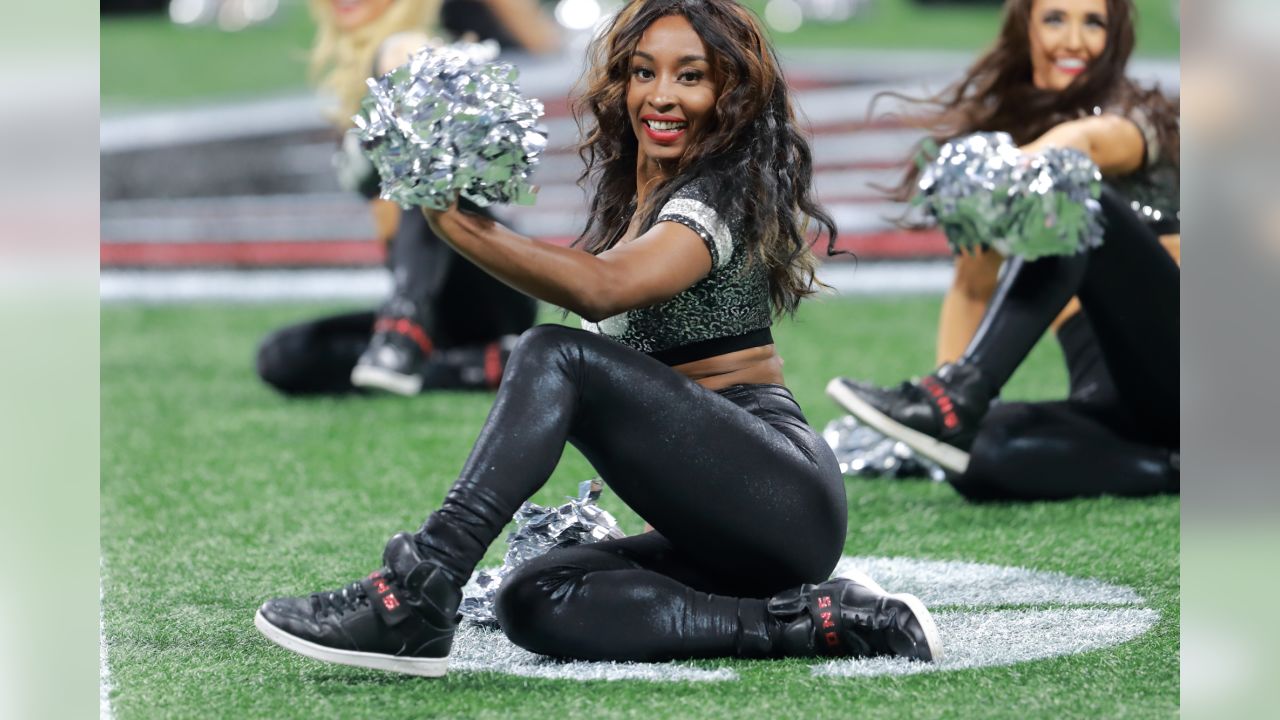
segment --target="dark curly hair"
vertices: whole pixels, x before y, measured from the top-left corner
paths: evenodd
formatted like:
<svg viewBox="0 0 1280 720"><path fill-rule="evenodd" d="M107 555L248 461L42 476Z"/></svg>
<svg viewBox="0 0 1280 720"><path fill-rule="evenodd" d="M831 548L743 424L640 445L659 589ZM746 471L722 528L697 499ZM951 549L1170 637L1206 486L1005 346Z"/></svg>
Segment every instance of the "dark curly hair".
<svg viewBox="0 0 1280 720"><path fill-rule="evenodd" d="M1166 98L1158 89L1141 87L1125 76L1125 68L1135 44L1134 20L1137 13L1130 0L1107 0L1106 48L1070 86L1060 91L1044 90L1033 85L1029 30L1033 0L1006 0L1001 30L995 44L969 68L962 79L932 98L913 98L891 92L878 94L876 101L890 96L924 108L921 112L904 117L909 125L927 130L930 137L925 143L940 144L956 137L976 132L1008 132L1019 145L1033 140L1056 125L1075 119L1099 106L1126 112L1141 107L1155 127L1162 152L1176 167L1179 163L1180 136L1177 101ZM913 196L920 166L912 162L899 185L882 190L903 201Z"/></svg>
<svg viewBox="0 0 1280 720"><path fill-rule="evenodd" d="M810 244L825 232L830 253L837 235L834 222L812 195L812 156L808 143L799 130L780 65L755 14L732 0L635 0L622 9L592 45L590 67L573 101L573 112L584 137L578 149L585 165L579 185L595 185L588 224L575 243L596 254L617 244L634 212L652 224L662 206L680 186L695 180L704 183L723 213L743 217L753 259L767 266L773 310L779 315L794 312L800 300L816 291L815 260ZM648 194L642 208L631 207L636 193L637 141L625 106L632 55L644 31L657 19L673 15L685 17L709 50L709 60L720 87L715 107L704 132L691 143L663 184ZM810 224L817 224L817 237L810 237Z"/></svg>

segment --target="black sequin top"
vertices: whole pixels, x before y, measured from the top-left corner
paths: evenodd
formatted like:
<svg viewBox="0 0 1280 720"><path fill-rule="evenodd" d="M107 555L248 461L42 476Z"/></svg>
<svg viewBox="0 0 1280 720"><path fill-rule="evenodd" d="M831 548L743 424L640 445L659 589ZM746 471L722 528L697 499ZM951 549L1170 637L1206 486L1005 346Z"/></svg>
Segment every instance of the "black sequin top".
<svg viewBox="0 0 1280 720"><path fill-rule="evenodd" d="M660 211L654 223L677 222L695 231L703 240L712 258L712 269L706 277L668 300L651 306L629 310L596 323L582 321L584 329L604 335L650 355L671 366L747 348L771 344L771 310L768 273L762 261L749 262L743 218L720 213L701 182L693 181L678 189Z"/></svg>
<svg viewBox="0 0 1280 720"><path fill-rule="evenodd" d="M1145 155L1143 165L1137 171L1121 177L1111 177L1106 180L1119 192L1130 200L1133 208L1158 235L1180 233L1180 171L1163 151L1154 125L1143 108L1134 108L1126 113L1118 109L1110 111L1131 121L1140 129L1145 145ZM1095 110L1096 115L1103 110Z"/></svg>

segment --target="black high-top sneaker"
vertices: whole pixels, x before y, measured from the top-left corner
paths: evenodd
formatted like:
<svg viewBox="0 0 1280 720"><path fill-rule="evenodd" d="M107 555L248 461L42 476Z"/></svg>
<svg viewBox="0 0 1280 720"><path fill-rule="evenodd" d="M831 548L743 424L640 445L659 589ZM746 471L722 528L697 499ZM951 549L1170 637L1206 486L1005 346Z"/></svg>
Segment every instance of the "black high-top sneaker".
<svg viewBox="0 0 1280 720"><path fill-rule="evenodd" d="M424 370L427 360L433 349L432 342L419 323L407 317L392 317L384 316L377 320L369 346L361 355L352 371L351 382L357 387L380 390L407 396L417 395L423 387Z"/></svg>
<svg viewBox="0 0 1280 720"><path fill-rule="evenodd" d="M505 367L518 340L519 335L505 335L495 341L482 345L458 347L436 351L424 366L423 387L431 389L460 390L495 390L501 381Z"/></svg>
<svg viewBox="0 0 1280 720"><path fill-rule="evenodd" d="M273 642L296 653L327 662L429 677L444 676L456 625L456 613L461 600L460 587L437 566L424 561L409 533L399 533L390 540L384 552L385 568L335 591L316 593L306 597L278 598L263 603L255 617L255 626Z"/></svg>
<svg viewBox="0 0 1280 720"><path fill-rule="evenodd" d="M771 598L767 605L767 613L782 626L773 645L778 655L791 657L838 656L866 657L893 656L928 662L940 661L943 653L941 640L936 626L928 610L918 598L909 594L890 594L864 573L853 571L818 585L806 584Z"/></svg>
<svg viewBox="0 0 1280 720"><path fill-rule="evenodd" d="M885 435L900 441L952 473L962 474L968 466L968 451L994 394L976 366L948 363L919 381L905 382L896 388L880 388L864 383L837 378L828 383L827 392L837 403L861 421Z"/></svg>

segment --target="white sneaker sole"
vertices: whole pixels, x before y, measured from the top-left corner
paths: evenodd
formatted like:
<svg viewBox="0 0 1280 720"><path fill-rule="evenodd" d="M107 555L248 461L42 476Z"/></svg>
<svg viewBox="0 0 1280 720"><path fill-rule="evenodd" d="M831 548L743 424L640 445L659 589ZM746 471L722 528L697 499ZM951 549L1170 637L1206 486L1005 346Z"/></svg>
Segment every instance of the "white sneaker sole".
<svg viewBox="0 0 1280 720"><path fill-rule="evenodd" d="M295 653L324 662L425 677L440 677L446 674L448 666L448 658L418 658L393 656L381 654L335 649L316 644L288 633L269 622L261 613L257 612L253 623L272 642Z"/></svg>
<svg viewBox="0 0 1280 720"><path fill-rule="evenodd" d="M826 387L826 392L834 401L861 421L884 435L902 442L924 457L938 464L948 471L959 475L964 473L968 466L969 456L967 452L899 423L875 408L843 384L839 377L830 381Z"/></svg>
<svg viewBox="0 0 1280 720"><path fill-rule="evenodd" d="M351 380L352 384L360 388L381 390L404 396L415 396L421 391L423 380L422 376L408 375L394 372L380 367L369 365L357 365L352 369Z"/></svg>
<svg viewBox="0 0 1280 720"><path fill-rule="evenodd" d="M898 600L906 604L921 625L930 654L932 662L939 662L943 657L943 647L939 631L929 611L920 599L912 594L904 593L889 593L867 574L857 569L851 569L841 573L838 577L844 578L869 588L876 592Z"/></svg>

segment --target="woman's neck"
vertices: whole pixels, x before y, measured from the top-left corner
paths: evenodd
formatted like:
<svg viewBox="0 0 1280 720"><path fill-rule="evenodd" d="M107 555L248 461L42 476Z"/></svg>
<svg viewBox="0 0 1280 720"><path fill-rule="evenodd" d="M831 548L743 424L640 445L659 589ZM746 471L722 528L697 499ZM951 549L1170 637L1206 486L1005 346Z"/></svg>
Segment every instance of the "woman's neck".
<svg viewBox="0 0 1280 720"><path fill-rule="evenodd" d="M637 159L636 190L636 203L638 207L643 205L650 189L655 187L670 176L670 162L663 162L642 156Z"/></svg>

